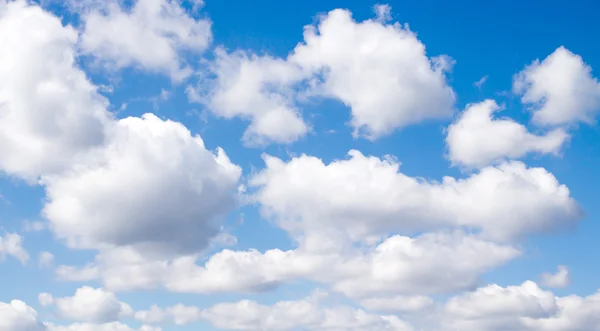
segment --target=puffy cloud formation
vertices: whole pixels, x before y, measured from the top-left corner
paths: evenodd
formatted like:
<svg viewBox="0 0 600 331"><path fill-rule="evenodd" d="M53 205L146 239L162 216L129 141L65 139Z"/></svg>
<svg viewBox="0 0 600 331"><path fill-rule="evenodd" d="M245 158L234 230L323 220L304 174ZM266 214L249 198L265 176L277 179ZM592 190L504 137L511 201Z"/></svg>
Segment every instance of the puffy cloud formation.
<svg viewBox="0 0 600 331"><path fill-rule="evenodd" d="M54 256L52 253L48 252L42 252L39 254L38 261L38 265L43 268L47 268L52 266L54 262Z"/></svg>
<svg viewBox="0 0 600 331"><path fill-rule="evenodd" d="M567 287L570 283L570 277L568 268L563 265L559 265L556 273L552 274L548 273L543 273L541 276L541 284L546 287L555 288L560 288Z"/></svg>
<svg viewBox="0 0 600 331"><path fill-rule="evenodd" d="M260 203L264 215L275 220L277 224L294 235L320 233L331 231L341 232L338 237L347 237L354 241L374 235L379 235L391 232L402 233L421 231L439 227L466 227L481 231L485 237L497 240L507 240L531 233L542 232L561 226L573 224L582 216L580 208L571 197L567 187L560 184L554 176L542 168L528 168L521 162L507 162L494 167L487 167L465 179L445 177L439 182L410 177L399 172L400 164L389 156L382 159L351 150L347 159L324 164L320 159L305 155L293 158L288 162L269 156L264 156L266 167L251 180L250 186L256 188L255 199Z"/></svg>
<svg viewBox="0 0 600 331"><path fill-rule="evenodd" d="M306 133L309 129L294 105L294 90L290 85L300 80L303 76L301 69L283 60L265 56L261 57L240 52L229 54L222 49L217 49L215 61L210 66L214 81L208 84L201 83L200 89L188 89L190 97L194 100L206 103L210 110L215 114L224 118L242 117L250 120L250 125L244 134L243 140L248 144L262 145L270 142L289 143L297 140Z"/></svg>
<svg viewBox="0 0 600 331"><path fill-rule="evenodd" d="M63 26L59 18L23 1L19 0L0 4L0 41L6 51L0 52L0 112L2 116L0 123L0 169L6 173L19 176L33 182L42 174L60 172L72 162L76 155L93 147L103 145L105 138L105 130L112 116L106 111L107 101L97 93L97 87L89 82L85 74L75 64L77 33L73 28Z"/></svg>
<svg viewBox="0 0 600 331"><path fill-rule="evenodd" d="M74 297L54 298L49 293L41 293L39 296L40 305L45 306L55 305L57 314L62 318L74 321L88 322L93 323L106 323L120 320L122 318L133 316L133 309L127 304L118 300L115 294L107 291L101 288L96 289L88 286L84 286L76 290Z"/></svg>
<svg viewBox="0 0 600 331"><path fill-rule="evenodd" d="M159 327L155 327L144 325L139 328L133 328L127 325L120 322L111 322L109 323L100 324L84 323L79 323L68 325L58 325L48 324L47 331L160 331L163 330Z"/></svg>
<svg viewBox="0 0 600 331"><path fill-rule="evenodd" d="M381 316L369 313L360 309L355 309L343 306L324 306L320 301L321 294L317 291L310 296L301 300L281 301L269 306L248 300L229 303L221 303L202 310L196 307L178 305L164 309L154 306L148 311L137 312L136 317L146 323L160 323L168 319L178 325L184 325L195 320L207 320L214 326L221 329L234 330L296 330L300 328L304 330L380 330L413 331L412 327L395 316Z"/></svg>
<svg viewBox="0 0 600 331"><path fill-rule="evenodd" d="M389 25L379 20L368 20L358 23L353 20L349 11L337 9L320 18L318 26L306 26L304 33L304 42L297 46L290 58L294 62L318 74L317 93L339 100L351 108L352 117L351 122L356 134L360 134L372 139L391 133L395 129L427 119L451 116L455 96L453 91L446 83L445 73L451 68L452 60L445 56L428 58L424 46L409 29L398 24Z"/></svg>
<svg viewBox="0 0 600 331"><path fill-rule="evenodd" d="M195 252L205 248L211 237L219 233L215 218L235 206L234 195L242 170L230 162L224 151L219 149L216 155L206 149L200 136L194 136L180 123L162 120L151 114L146 114L142 118L130 117L118 121L108 144L90 155L82 165L77 165L69 172L60 175L44 177L43 183L46 187L47 201L43 213L50 222L55 233L69 242L72 247L93 248L129 245L142 248L149 253L156 251L163 253Z"/></svg>
<svg viewBox="0 0 600 331"><path fill-rule="evenodd" d="M571 330L575 331L594 330L600 329L600 319L598 315L600 308L600 297L598 293L585 297L573 296L557 297L551 292L541 290L536 283L528 281L518 286L511 286L504 288L497 285L490 285L469 293L452 298L446 303L444 324L447 330L454 330L459 329L489 331L507 330L546 331Z"/></svg>
<svg viewBox="0 0 600 331"><path fill-rule="evenodd" d="M87 10L83 13L84 28L81 41L81 47L83 51L117 68L132 66L151 71L165 73L175 80L180 80L191 74L193 70L186 64L185 55L190 52L198 54L204 51L208 46L212 38L210 21L206 19L198 19L191 17L177 0L135 0L131 8L123 8L122 2L110 0L98 8Z"/></svg>
<svg viewBox="0 0 600 331"><path fill-rule="evenodd" d="M75 66L77 34L72 28L63 26L57 17L23 1L4 3L0 8L0 38L10 45L11 52L2 52L0 68L0 103L3 108L3 120L0 124L0 147L4 156L0 164L3 170L30 180L40 177L47 194L43 214L50 222L50 229L74 248L103 248L117 246L133 246L150 254L159 253L164 254L201 251L219 231L218 218L236 205L235 193L241 169L231 163L223 150L219 149L215 154L207 150L201 138L193 135L180 123L159 119L153 114L116 120L106 111L107 103L97 92L97 88L87 80L85 73ZM161 8L169 12L178 10L159 6L160 1L139 1L134 9L135 14L151 13Z"/></svg>
<svg viewBox="0 0 600 331"><path fill-rule="evenodd" d="M451 117L455 96L453 90L446 84L446 72L451 69L452 60L445 56L430 58L426 55L425 47L408 28L397 24L386 24L384 17L389 17L389 6L380 6L375 8L379 18L356 22L349 11L338 9L321 16L317 26L305 26L304 39L284 60L265 56L249 55L242 52L227 53L222 49L217 49L215 62L209 70L214 79L213 84L200 83L198 87L188 89L191 99L205 103L217 115L225 118L240 117L250 119L251 123L244 136L245 141L262 144L268 142L288 143L297 140L309 130L298 111L296 104L315 96L326 97L341 101L350 108L352 116L350 123L356 136L361 135L373 139L389 134L395 130L428 119Z"/></svg>
<svg viewBox="0 0 600 331"><path fill-rule="evenodd" d="M503 109L494 100L487 100L480 103L468 105L458 119L448 127L446 141L448 148L448 157L451 162L469 167L483 167L493 163L497 163L505 159L518 159L529 153L552 154L558 154L561 148L570 136L562 129L555 129L543 135L531 134L525 126L507 118L494 118L493 114Z"/></svg>
<svg viewBox="0 0 600 331"><path fill-rule="evenodd" d="M518 94L522 95L521 101L530 106L533 112L533 120L535 124L551 126L571 124L577 122L592 123L600 109L600 83L592 74L592 68L584 62L581 56L574 54L565 48L561 46L540 63L538 59L514 77L513 90Z"/></svg>
<svg viewBox="0 0 600 331"><path fill-rule="evenodd" d="M26 250L22 247L22 243L23 239L20 235L13 233L8 233L3 236L0 235L0 262L4 260L7 255L15 258L19 260L24 265L29 259L29 255Z"/></svg>
<svg viewBox="0 0 600 331"><path fill-rule="evenodd" d="M21 301L18 300L14 300L9 303L0 302L0 329L4 331L45 331L46 329L44 325L38 321L37 312L32 308Z"/></svg>

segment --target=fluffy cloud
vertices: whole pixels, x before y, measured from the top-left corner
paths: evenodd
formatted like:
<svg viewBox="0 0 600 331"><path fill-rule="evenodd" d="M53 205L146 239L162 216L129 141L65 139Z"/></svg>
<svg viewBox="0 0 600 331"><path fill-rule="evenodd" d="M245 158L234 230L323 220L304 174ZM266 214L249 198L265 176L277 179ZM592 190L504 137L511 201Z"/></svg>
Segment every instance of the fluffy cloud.
<svg viewBox="0 0 600 331"><path fill-rule="evenodd" d="M54 262L54 256L52 253L46 252L42 252L39 254L38 261L38 265L42 268L47 268L52 266Z"/></svg>
<svg viewBox="0 0 600 331"><path fill-rule="evenodd" d="M189 52L199 54L207 48L211 40L211 24L209 20L192 18L177 0L136 0L131 8L123 8L118 1L110 0L99 9L88 10L83 13L84 29L82 34L81 47L83 51L118 68L133 66L152 71L167 73L175 80L180 80L192 73L192 69L188 67L183 58Z"/></svg>
<svg viewBox="0 0 600 331"><path fill-rule="evenodd" d="M86 286L76 289L74 296L61 298L53 298L49 293L41 293L39 296L40 305L45 306L55 305L57 314L62 318L74 321L78 321L94 323L106 323L116 321L122 318L133 316L133 309L127 304L118 300L115 294L100 288L96 289Z"/></svg>
<svg viewBox="0 0 600 331"><path fill-rule="evenodd" d="M86 162L61 175L43 177L42 181L46 188L47 200L43 213L51 223L54 232L61 238L67 239L72 247L95 248L130 245L140 247L150 253L157 251L162 253L198 251L204 248L212 236L217 234L216 218L235 205L235 192L241 169L230 162L223 150L219 149L216 155L206 149L200 136L194 136L180 123L162 120L151 114L147 114L140 118L130 117L118 121L113 135L107 146L86 158Z"/></svg>
<svg viewBox="0 0 600 331"><path fill-rule="evenodd" d="M401 296L371 297L360 301L360 304L371 311L388 312L401 313L412 312L416 313L425 311L434 305L434 300L426 296Z"/></svg>
<svg viewBox="0 0 600 331"><path fill-rule="evenodd" d="M109 323L99 324L83 323L79 323L68 325L58 325L48 324L48 331L161 331L161 328L157 327L153 327L144 325L139 328L133 328L125 324L118 322L111 322Z"/></svg>
<svg viewBox="0 0 600 331"><path fill-rule="evenodd" d="M600 309L600 297L598 293L585 297L574 296L558 297L551 292L541 290L536 283L528 281L518 286L511 286L504 288L497 285L490 285L479 289L473 292L454 297L447 302L444 311L445 319L443 323L447 330L463 329L468 330L494 331L507 330L546 331L571 330L575 331L594 330L600 329L600 320L598 313Z"/></svg>
<svg viewBox="0 0 600 331"><path fill-rule="evenodd" d="M243 251L224 250L213 255L202 265L198 265L195 257L182 257L171 260L148 259L135 251L121 249L103 252L96 257L95 263L82 269L62 266L60 276L67 280L78 280L79 275L88 274L101 280L105 287L115 291L164 287L171 291L193 293L261 292L290 281L305 279L329 285L335 290L349 297L366 299L373 295L437 293L476 286L481 274L518 256L520 252L512 247L493 243L459 233L433 233L415 237L393 236L376 245L357 250L337 248L330 250L320 250L308 243L303 243L296 250L283 251L275 248L262 253L255 250ZM434 271L444 267L444 274Z"/></svg>
<svg viewBox="0 0 600 331"><path fill-rule="evenodd" d="M493 117L494 113L503 109L493 100L487 100L480 103L470 104L455 122L448 127L446 141L449 151L448 156L451 163L472 167L481 167L507 159L517 159L533 152L543 154L558 154L562 146L569 137L564 129L555 129L544 135L536 135L529 132L526 127L510 119L504 118L497 119Z"/></svg>
<svg viewBox="0 0 600 331"><path fill-rule="evenodd" d="M352 116L351 123L355 130L355 134L361 134L373 139L390 133L394 130L427 119L451 116L455 96L453 91L446 83L445 72L451 68L452 62L448 57L427 58L425 47L407 27L403 27L399 24L389 25L379 20L367 20L359 23L354 21L349 11L336 9L321 17L317 26L306 26L304 33L304 43L297 46L290 60L318 74L319 81L316 86L318 93L340 100L351 109Z"/></svg>
<svg viewBox="0 0 600 331"><path fill-rule="evenodd" d="M8 233L3 236L0 236L0 261L3 261L7 255L11 256L19 260L24 265L29 259L29 255L26 250L22 246L22 238L20 235L13 233Z"/></svg>
<svg viewBox="0 0 600 331"><path fill-rule="evenodd" d="M205 103L213 113L224 118L242 117L250 120L250 125L244 134L243 140L248 144L261 145L271 142L282 143L289 143L298 139L307 132L308 128L294 105L294 91L289 85L300 80L303 76L301 69L282 60L266 56L260 57L239 52L228 54L222 49L218 49L215 54L217 59L209 67L214 80L208 84L202 83L198 89L191 88L187 90L191 99Z"/></svg>
<svg viewBox="0 0 600 331"><path fill-rule="evenodd" d="M77 41L77 32L72 28L63 26L59 18L23 1L11 1L0 5L0 39L3 49L11 50L0 52L0 110L2 117L0 124L0 168L7 173L20 176L32 182L40 175L60 171L70 163L76 155L92 147L102 145L105 138L105 131L111 116L106 111L107 101L97 93L97 88L87 80L85 73L76 67L74 46Z"/></svg>
<svg viewBox="0 0 600 331"><path fill-rule="evenodd" d="M561 288L566 287L570 284L570 280L569 271L567 267L563 265L559 265L556 273L552 274L548 273L543 273L541 276L541 285L552 288Z"/></svg>
<svg viewBox="0 0 600 331"><path fill-rule="evenodd" d="M44 325L38 321L37 312L32 308L21 301L18 300L14 300L9 303L0 302L0 329L4 331L45 331L46 329Z"/></svg>
<svg viewBox="0 0 600 331"><path fill-rule="evenodd" d="M382 316L371 314L362 310L342 306L324 307L319 303L318 297L312 296L302 300L292 301L282 301L270 306L261 305L253 301L245 300L234 303L221 303L207 309L203 312L204 318L210 321L215 327L233 330L294 330L298 328L309 330L359 330L363 331L374 330L387 330L406 331L413 330L411 326L393 316Z"/></svg>
<svg viewBox="0 0 600 331"><path fill-rule="evenodd" d="M600 110L600 82L592 76L592 68L584 62L582 58L561 46L540 63L538 59L514 77L513 90L518 94L522 95L521 101L530 106L533 112L533 121L540 125L560 125L578 122L591 123L595 121L595 116Z"/></svg>
<svg viewBox="0 0 600 331"><path fill-rule="evenodd" d="M214 80L208 85L204 80L197 87L188 89L191 99L205 103L217 115L225 118L240 117L250 119L251 123L243 138L248 142L263 144L269 142L287 143L295 141L310 130L299 113L297 104L316 96L331 98L341 101L351 109L352 117L350 124L354 127L355 135L362 135L372 139L388 134L399 128L427 119L451 116L455 96L453 90L447 85L445 73L450 69L452 62L448 57L427 58L424 46L409 29L398 24L385 24L385 17L389 17L389 6L380 6L375 9L379 18L360 22L354 21L349 11L338 9L320 17L318 25L305 27L304 40L284 59L253 55L242 52L227 53L222 49L217 49L215 62L210 65L209 71Z"/></svg>
<svg viewBox="0 0 600 331"><path fill-rule="evenodd" d="M445 177L439 182L410 177L399 172L400 163L389 157L385 158L369 157L354 150L349 152L350 158L325 164L319 158L303 155L287 162L270 156L265 156L266 168L257 174L250 182L250 186L256 189L253 197L260 203L264 215L275 220L278 225L296 237L335 231L337 240L348 237L354 242L373 235L421 231L442 227L467 227L481 231L485 237L497 240L509 240L529 233L542 232L556 227L574 224L582 215L577 203L571 198L567 187L560 184L554 176L542 168L528 168L520 162L508 162L495 167L487 167L465 179Z"/></svg>
<svg viewBox="0 0 600 331"><path fill-rule="evenodd" d="M184 325L201 320L203 318L202 311L200 308L192 306L186 306L178 303L177 305L163 309L155 305L151 306L149 310L145 311L139 311L135 313L135 318L146 324L154 324L168 322L178 325Z"/></svg>

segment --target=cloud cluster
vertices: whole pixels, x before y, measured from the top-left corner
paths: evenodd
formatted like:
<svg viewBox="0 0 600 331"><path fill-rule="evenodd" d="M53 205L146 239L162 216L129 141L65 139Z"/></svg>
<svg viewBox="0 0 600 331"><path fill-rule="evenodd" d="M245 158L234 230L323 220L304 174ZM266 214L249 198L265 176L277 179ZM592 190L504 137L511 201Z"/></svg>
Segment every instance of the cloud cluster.
<svg viewBox="0 0 600 331"><path fill-rule="evenodd" d="M97 93L97 89L75 63L77 33L70 27L64 26L57 17L23 1L14 1L0 7L0 38L10 43L12 52L2 52L0 88L0 103L3 110L3 120L0 125L0 148L5 156L0 163L1 170L33 182L38 177L47 194L43 213L55 235L67 242L70 247L101 249L121 246L134 247L149 254L176 254L202 251L219 231L218 219L236 205L235 193L242 169L230 162L225 152L219 148L215 153L206 149L202 140L180 123L161 119L152 114L115 120L107 110L107 101ZM151 5L152 1L140 1L139 6Z"/></svg>
<svg viewBox="0 0 600 331"><path fill-rule="evenodd" d="M200 54L208 47L212 39L211 22L206 19L194 19L177 0L145 0L135 1L130 8L125 8L123 2L110 0L90 10L84 9L82 13L83 27L80 44L82 51L94 57L112 68L137 67L148 71L168 74L174 81L179 81L194 73L185 59L186 53Z"/></svg>
<svg viewBox="0 0 600 331"><path fill-rule="evenodd" d="M391 156L374 156L350 149L346 158L326 162L319 157L303 154L285 159L263 154L264 166L248 175L241 190L242 171L221 148L207 149L202 138L180 123L149 113L120 119L108 111L109 104L78 64L78 56L84 53L113 68L131 67L166 74L176 82L193 73L187 55L197 56L206 50L212 39L209 20L195 18L183 2L172 0L137 0L129 6L114 0L76 8L82 22L79 30L64 24L58 17L27 1L0 1L0 40L7 50L0 53L0 171L44 188L43 226L70 249L93 250L94 260L85 265L58 265L54 271L59 280L102 283L101 289L83 285L72 296L60 297L40 292L38 303L63 323L49 322L23 301L0 302L0 329L10 331L159 331L161 324L185 325L203 321L223 330L468 330L581 331L600 330L600 294L558 296L529 280L518 286L485 285L482 275L526 253L519 244L529 237L575 226L584 214L568 187L547 170L517 161L533 153L559 155L575 122L593 123L600 106L600 84L580 57L562 47L514 76L513 90L532 111L532 127L495 115L504 107L491 100L468 104L447 128L448 160L473 171L461 177L422 178L402 173L400 161ZM320 16L316 25L305 26L303 39L284 59L217 47L198 84L187 89L188 96L222 118L243 118L251 122L242 137L248 145L295 142L312 130L301 107L316 98L334 99L348 106L354 135L374 140L421 121L452 117L456 95L446 80L454 61L446 55L431 57L413 31L391 20L390 6L376 5L375 18L357 22L348 10L336 9ZM156 304L138 311L120 299L115 292L158 289L172 292L206 294L265 292L291 282L305 282L327 288L332 298L317 290L304 299L265 303L258 300L240 300L199 307L179 304L164 308ZM289 237L294 247L261 250L226 248L207 256L208 249L234 241L219 224L240 202L240 194ZM0 260L10 255L25 263L29 257L18 234L0 235ZM555 274L542 274L540 284L546 288L561 288L570 285L569 269L561 265ZM53 253L39 254L40 267L53 267ZM144 324L136 329L123 322L134 319ZM192 11L203 3L193 1Z"/></svg>
<svg viewBox="0 0 600 331"><path fill-rule="evenodd" d="M454 63L448 56L428 57L424 46L408 28L399 24L389 24L380 19L356 22L348 10L336 9L320 17L317 26L307 25L304 30L304 40L285 58L275 58L236 51L228 54L223 48L216 51L216 62L209 67L210 76L214 76L214 82L208 85L203 81L196 87L188 90L192 100L203 102L217 115L226 118L238 117L250 119L251 123L243 138L248 142L263 144L268 142L289 143L297 140L309 131L310 125L303 120L297 105L315 97L323 97L338 100L350 108L351 118L349 124L353 127L355 136L363 136L373 140L403 127L425 120L452 116L455 94L446 82L446 74Z"/></svg>

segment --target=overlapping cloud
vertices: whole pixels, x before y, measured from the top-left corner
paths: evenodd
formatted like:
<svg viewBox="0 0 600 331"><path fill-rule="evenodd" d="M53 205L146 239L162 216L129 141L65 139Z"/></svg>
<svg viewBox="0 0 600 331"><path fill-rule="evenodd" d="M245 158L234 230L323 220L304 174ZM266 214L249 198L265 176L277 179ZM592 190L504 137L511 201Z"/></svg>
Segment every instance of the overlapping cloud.
<svg viewBox="0 0 600 331"><path fill-rule="evenodd" d="M147 113L140 117L118 118L108 110L110 105L76 62L82 52L115 69L130 67L166 75L177 82L190 75L192 64L185 59L188 51L199 55L209 47L211 36L209 20L193 18L180 2L167 0L138 0L129 9L116 2L77 9L83 23L80 27L64 26L60 19L36 5L21 1L0 2L0 39L8 51L0 51L0 169L7 174L43 186L46 194L42 214L55 237L70 248L95 250L96 258L84 266L57 265L54 273L63 280L102 283L102 288L83 286L70 297L55 298L51 292L39 294L40 304L71 325L49 323L23 301L0 302L0 329L10 331L155 331L163 324L183 325L200 321L228 330L460 330L499 331L600 330L598 296L557 296L531 281L508 287L481 284L481 275L525 253L518 244L529 236L574 227L584 215L568 188L547 170L517 161L530 153L559 154L576 122L593 123L600 106L600 85L582 59L561 47L543 61L536 61L514 77L514 90L533 111L532 122L541 128L539 133L513 120L493 116L501 108L493 99L468 105L447 128L448 160L474 170L463 178L443 177L436 181L405 175L394 156L375 157L350 149L347 158L328 162L306 154L285 160L264 154L264 167L242 180L242 168L231 162L224 150L208 151L201 137L193 134L182 124ZM205 69L212 79L187 88L188 96L223 118L243 117L250 121L243 140L253 144L294 142L312 129L301 113L304 100L317 96L338 100L348 106L353 134L373 140L423 120L452 117L456 97L446 78L453 62L448 56L429 57L423 44L408 27L389 23L389 6L378 6L376 18L357 23L347 10L336 9L320 17L317 26L306 26L303 41L284 59L215 47L215 58ZM328 301L328 295L318 291L303 299L282 301L269 305L249 300L220 303L207 307L154 305L137 312L114 292L157 289L198 294L264 292L293 281L310 281L341 298L344 304ZM200 262L200 257L220 236L220 221L239 205L239 184L246 185L245 198L292 238L294 249L244 250L222 249ZM16 233L0 236L0 258L10 254L25 263L29 257ZM564 287L570 282L568 269L562 265L556 274L543 274L541 284L546 287ZM132 317L143 323L136 329L121 320ZM50 267L53 259L49 252L39 262ZM447 300L433 300L439 294L450 296ZM127 34L111 33L118 28Z"/></svg>

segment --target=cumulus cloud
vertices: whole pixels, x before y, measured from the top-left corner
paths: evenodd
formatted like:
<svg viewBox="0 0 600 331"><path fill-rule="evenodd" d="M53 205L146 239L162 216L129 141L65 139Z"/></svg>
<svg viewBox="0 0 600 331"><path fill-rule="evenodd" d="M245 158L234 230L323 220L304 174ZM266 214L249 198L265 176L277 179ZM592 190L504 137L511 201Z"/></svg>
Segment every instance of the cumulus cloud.
<svg viewBox="0 0 600 331"><path fill-rule="evenodd" d="M508 159L518 159L530 153L547 154L557 155L569 136L564 129L555 129L543 135L531 134L525 126L507 118L494 118L494 113L501 111L502 107L492 100L487 100L475 104L469 104L457 120L448 127L446 141L448 148L448 158L452 163L470 167L482 167Z"/></svg>
<svg viewBox="0 0 600 331"><path fill-rule="evenodd" d="M26 250L22 247L22 243L23 239L20 235L13 233L7 233L3 236L0 235L0 262L4 260L7 256L11 256L19 260L24 265L29 259L29 255Z"/></svg>
<svg viewBox="0 0 600 331"><path fill-rule="evenodd" d="M39 254L38 261L38 265L42 268L47 268L52 266L54 262L54 256L52 253L46 252L42 252Z"/></svg>
<svg viewBox="0 0 600 331"><path fill-rule="evenodd" d="M106 110L107 102L97 91L97 87L89 82L84 72L76 66L74 45L77 41L77 32L70 27L63 26L58 18L33 5L29 5L24 1L12 1L0 6L0 38L4 49L11 51L0 52L0 113L2 117L0 124L0 152L3 156L0 161L0 168L6 173L19 176L33 182L42 174L60 172L81 152L104 143L105 135L111 116Z"/></svg>
<svg viewBox="0 0 600 331"><path fill-rule="evenodd" d="M600 83L592 74L592 68L584 62L582 58L561 46L541 62L537 59L514 77L513 91L521 96L521 101L530 107L533 112L533 120L535 124L551 126L571 124L577 122L592 123L600 109Z"/></svg>
<svg viewBox="0 0 600 331"><path fill-rule="evenodd" d="M162 120L151 114L146 114L142 118L130 117L118 121L108 144L86 158L84 163L75 165L72 170L60 175L44 177L42 181L46 188L47 200L43 213L60 239L64 238L72 247L89 248L100 248L110 246L137 246L150 253L166 253L195 252L204 248L212 236L218 233L216 218L235 206L235 192L242 169L230 162L224 151L220 149L214 154L206 149L200 136L194 136L180 123Z"/></svg>
<svg viewBox="0 0 600 331"><path fill-rule="evenodd" d="M134 251L121 249L103 252L96 257L95 263L82 269L62 266L62 278L68 280L77 279L78 275L93 271L94 278L102 281L105 287L117 291L163 287L173 292L202 293L263 292L286 282L306 279L328 285L333 289L349 297L365 299L373 295L442 293L458 289L471 288L477 284L481 274L518 256L521 252L510 246L497 244L459 233L429 233L414 238L399 236L393 236L374 246L366 247L359 251L336 248L329 250L319 250L309 242L304 242L297 249L285 251L274 249L261 252L255 250L243 251L224 250L213 255L201 266L195 257L182 257L171 260L149 259ZM444 273L434 272L443 267ZM326 236L321 240L329 240Z"/></svg>
<svg viewBox="0 0 600 331"><path fill-rule="evenodd" d="M519 162L510 162L482 169L477 173L463 179L445 177L439 182L410 177L400 172L400 163L390 157L380 158L364 155L354 150L349 152L349 158L324 164L319 158L303 155L286 161L270 156L264 156L266 167L250 180L250 187L255 189L254 198L260 204L264 215L295 236L332 231L339 232L335 238L349 238L355 242L367 237L384 233L407 233L443 227L466 227L481 231L483 236L496 240L510 240L527 234L547 231L558 226L570 226L582 217L581 209L571 197L568 188L543 168L529 168Z"/></svg>
<svg viewBox="0 0 600 331"><path fill-rule="evenodd" d="M575 331L594 330L600 329L600 319L598 315L600 308L600 297L598 293L585 297L573 295L562 297L556 296L551 292L540 289L537 284L531 281L527 281L520 285L504 287L496 285L489 285L473 292L460 295L449 300L446 304L444 310L445 321L444 319L445 330L454 330L459 329L489 331L507 330L546 331L571 330Z"/></svg>
<svg viewBox="0 0 600 331"><path fill-rule="evenodd" d="M425 47L413 32L397 23L392 25L372 20L356 22L349 11L336 9L321 17L317 26L306 26L304 33L304 42L297 46L291 56L291 61L318 74L317 92L339 100L351 108L352 117L351 122L356 135L363 135L372 139L391 133L393 130L428 119L451 116L455 96L453 90L447 85L445 74L451 67L453 61L445 56L427 58Z"/></svg>
<svg viewBox="0 0 600 331"><path fill-rule="evenodd" d="M363 310L340 306L329 307L321 305L317 296L311 296L302 300L290 301L280 301L271 306L263 305L253 301L245 300L233 303L221 303L204 310L202 314L204 318L211 322L215 327L233 330L294 330L298 328L309 330L359 330L363 331L372 330L382 330L413 331L412 327L394 316L381 316L369 313Z"/></svg>
<svg viewBox="0 0 600 331"><path fill-rule="evenodd" d="M120 322L112 322L108 323L99 324L87 323L78 323L67 325L58 325L48 324L47 329L49 331L159 331L163 330L159 327L155 327L144 325L139 328L133 328L127 325Z"/></svg>
<svg viewBox="0 0 600 331"><path fill-rule="evenodd" d="M448 56L428 57L424 46L406 26L385 23L390 16L390 7L384 4L374 7L378 18L356 22L349 11L337 9L321 16L317 26L305 26L304 39L285 59L244 53L239 51L228 54L222 49L217 49L216 58L209 71L215 81L208 85L203 81L196 87L187 89L191 99L205 103L217 115L225 118L240 117L249 119L252 123L244 135L246 141L262 143L268 142L289 143L301 138L310 129L299 113L298 104L316 97L324 97L339 100L350 108L352 114L350 124L354 129L355 135L374 139L391 133L395 130L428 119L442 118L451 116L455 99L454 91L447 85L446 74L451 68L453 62Z"/></svg>
<svg viewBox="0 0 600 331"><path fill-rule="evenodd" d="M84 9L83 16L84 27L80 45L83 51L117 68L127 67L131 66L155 72L167 73L173 80L180 80L191 74L193 70L188 66L185 60L185 54L189 53L196 54L202 53L208 46L212 38L211 29L211 22L207 19L197 19L190 16L177 0L138 0L134 2L131 8L124 8L120 2L111 0L98 8Z"/></svg>
<svg viewBox="0 0 600 331"><path fill-rule="evenodd" d="M570 283L570 277L568 268L561 264L558 268L557 272L553 274L549 273L543 273L541 276L541 284L546 287L555 288L560 288L567 287Z"/></svg>
<svg viewBox="0 0 600 331"><path fill-rule="evenodd" d="M133 309L127 304L118 300L115 294L107 291L101 288L97 289L87 286L77 289L73 297L53 298L49 293L42 293L38 296L41 306L48 306L52 305L56 306L56 312L59 317L73 321L96 323L106 323L120 320L120 319L133 316Z"/></svg>
<svg viewBox="0 0 600 331"><path fill-rule="evenodd" d="M0 329L4 331L45 331L46 329L44 325L38 320L37 313L34 309L23 302L18 300L13 300L9 303L0 302Z"/></svg>
<svg viewBox="0 0 600 331"><path fill-rule="evenodd" d="M303 76L301 69L283 60L267 56L260 57L255 55L250 55L240 51L228 54L224 49L220 48L215 51L216 60L208 66L213 78L208 84L202 82L198 88L191 88L187 90L191 99L205 103L215 115L225 118L241 117L250 120L250 125L244 134L243 140L250 145L263 145L271 142L280 143L289 143L297 140L304 135L309 129L294 104L294 91L290 85L300 80Z"/></svg>

